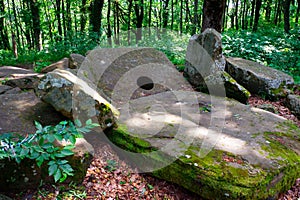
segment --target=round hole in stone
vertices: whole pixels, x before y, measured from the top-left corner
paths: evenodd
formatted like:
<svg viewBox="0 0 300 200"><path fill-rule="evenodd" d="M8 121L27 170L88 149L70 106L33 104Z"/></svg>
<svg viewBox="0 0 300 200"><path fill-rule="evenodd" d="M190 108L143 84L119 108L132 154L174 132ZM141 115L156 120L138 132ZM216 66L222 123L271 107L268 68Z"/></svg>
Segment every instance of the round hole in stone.
<svg viewBox="0 0 300 200"><path fill-rule="evenodd" d="M137 81L137 85L141 88L145 90L149 90L153 89L154 85L153 80L151 78L144 76L142 76L138 78Z"/></svg>

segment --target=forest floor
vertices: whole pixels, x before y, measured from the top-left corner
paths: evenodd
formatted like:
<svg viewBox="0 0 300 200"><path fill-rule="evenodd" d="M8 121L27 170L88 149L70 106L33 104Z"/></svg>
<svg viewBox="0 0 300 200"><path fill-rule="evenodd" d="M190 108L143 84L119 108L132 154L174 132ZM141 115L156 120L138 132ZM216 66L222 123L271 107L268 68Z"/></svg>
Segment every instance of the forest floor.
<svg viewBox="0 0 300 200"><path fill-rule="evenodd" d="M97 149L95 149L95 156L89 168L84 181L79 187L71 184L67 184L59 186L47 185L42 186L36 190L31 190L25 191L21 194L7 194L15 199L33 199L31 200L40 199L50 200L61 199L73 199L104 200L125 199L123 200L140 199L189 200L201 200L198 196L181 187L171 183L151 177L150 175L137 173L137 170L128 166L124 160L120 159L111 147L107 144L103 144ZM277 114L294 121L300 128L300 120L295 117L284 105L283 100L272 102L268 100L265 100L257 96L249 98L249 104L256 107L263 104L271 104L278 110ZM300 176L291 188L285 193L280 195L278 199L281 200L300 200ZM294 92L300 96L300 91L299 89Z"/></svg>

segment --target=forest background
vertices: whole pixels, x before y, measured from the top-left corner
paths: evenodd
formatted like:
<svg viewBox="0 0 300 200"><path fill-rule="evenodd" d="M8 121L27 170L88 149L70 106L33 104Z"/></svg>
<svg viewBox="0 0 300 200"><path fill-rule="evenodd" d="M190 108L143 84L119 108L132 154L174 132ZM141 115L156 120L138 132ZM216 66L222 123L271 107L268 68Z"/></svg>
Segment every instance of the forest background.
<svg viewBox="0 0 300 200"><path fill-rule="evenodd" d="M205 25L203 18L210 17L212 21L216 19L216 24L220 24L222 36L223 48L225 56L234 56L256 61L292 75L297 83L300 83L300 31L299 22L300 0L0 0L0 66L7 65L30 65L38 72L44 67L64 57L68 57L72 53L79 53L85 55L87 51L92 49L99 45L103 47L136 46L142 46L153 47L164 52L180 71L184 68L184 61L186 48L190 36L196 33L201 33ZM216 6L209 16L206 9L210 6L220 4L225 5L220 7Z"/></svg>

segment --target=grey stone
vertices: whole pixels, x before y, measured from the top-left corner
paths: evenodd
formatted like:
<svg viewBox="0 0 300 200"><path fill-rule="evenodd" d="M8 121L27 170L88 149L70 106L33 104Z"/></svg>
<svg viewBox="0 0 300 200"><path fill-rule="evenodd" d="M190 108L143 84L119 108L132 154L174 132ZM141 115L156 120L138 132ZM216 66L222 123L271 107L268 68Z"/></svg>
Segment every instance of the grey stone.
<svg viewBox="0 0 300 200"><path fill-rule="evenodd" d="M85 57L79 54L72 54L71 53L70 58L69 68L74 69L79 69L85 58Z"/></svg>
<svg viewBox="0 0 300 200"><path fill-rule="evenodd" d="M17 87L24 90L24 89L29 90L27 89L32 89L36 88L37 85L41 76L35 75L23 75L16 77L12 77L8 80L4 84L13 87Z"/></svg>
<svg viewBox="0 0 300 200"><path fill-rule="evenodd" d="M16 87L12 89L5 92L5 94L18 94L22 92L22 90L20 88Z"/></svg>
<svg viewBox="0 0 300 200"><path fill-rule="evenodd" d="M41 70L41 73L47 73L52 71L56 69L67 69L69 66L69 58L63 58L63 59L52 64L46 67Z"/></svg>
<svg viewBox="0 0 300 200"><path fill-rule="evenodd" d="M201 93L181 92L177 94L173 92L166 92L131 100L130 105L134 105L127 116L127 107L121 108L119 126L106 135L116 144L119 145L126 151L136 152L140 154L128 154L117 149L117 151L142 171L146 171L156 167L163 167L152 172L153 176L178 184L199 195L205 199L267 199L268 197L277 198L280 193L291 187L300 175L300 129L294 124L277 115L257 108L253 108L230 99L218 98L212 100L211 96ZM210 105L209 112L197 113L201 107ZM152 107L158 104L163 105L163 109ZM177 99L180 93L181 98Z"/></svg>
<svg viewBox="0 0 300 200"><path fill-rule="evenodd" d="M282 97L286 97L286 89L290 87L295 83L292 77L282 72L272 68L262 65L258 63L240 58L227 58L226 71L238 82L242 85L253 94L265 95L270 98Z"/></svg>
<svg viewBox="0 0 300 200"><path fill-rule="evenodd" d="M0 85L0 95L11 89L12 89L12 87L5 85Z"/></svg>
<svg viewBox="0 0 300 200"><path fill-rule="evenodd" d="M1 67L0 68L0 78L2 78L12 76L30 74L37 74L35 73L31 70L21 68L17 67L9 66L3 66ZM0 79L3 80L5 79Z"/></svg>
<svg viewBox="0 0 300 200"><path fill-rule="evenodd" d="M224 71L225 67L225 59L222 53L221 35L213 29L208 29L200 35L195 35L190 38L187 50L185 67L184 74L188 79L189 82L198 90L212 95L221 96L226 96L230 98L233 98L243 103L247 101L251 94L242 86L238 83L228 74Z"/></svg>
<svg viewBox="0 0 300 200"><path fill-rule="evenodd" d="M123 101L166 91L171 90L192 90L191 86L176 69L176 68L163 53L152 48L117 48L115 49L97 49L90 51L78 72L79 77L89 83L96 86L99 93L108 99L112 99L114 94L114 101ZM147 79L148 78L153 81L153 88L146 89L145 87L140 87L138 83L143 77Z"/></svg>
<svg viewBox="0 0 300 200"><path fill-rule="evenodd" d="M271 112L277 114L278 112L277 108L271 104L261 104L263 105L259 105L258 108Z"/></svg>
<svg viewBox="0 0 300 200"><path fill-rule="evenodd" d="M292 112L293 113L298 117L300 117L300 96L296 95L294 95L290 94L289 96L288 94L286 101L287 105L290 109Z"/></svg>
<svg viewBox="0 0 300 200"><path fill-rule="evenodd" d="M45 76L40 82L36 90L36 93L42 100L51 105L59 112L65 116L71 119L78 119L83 122L89 119L95 118L96 122L100 124L103 130L111 126L115 123L115 118L113 113L118 113L117 109L113 108L111 104L102 97L85 82L70 72L66 70L58 70L58 69L54 71L45 75Z"/></svg>

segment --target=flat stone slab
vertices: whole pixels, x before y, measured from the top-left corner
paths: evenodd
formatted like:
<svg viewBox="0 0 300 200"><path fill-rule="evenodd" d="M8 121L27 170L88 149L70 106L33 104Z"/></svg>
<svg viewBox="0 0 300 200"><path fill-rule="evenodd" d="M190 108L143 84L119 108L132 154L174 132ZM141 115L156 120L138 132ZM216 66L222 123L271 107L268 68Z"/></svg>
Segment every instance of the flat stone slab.
<svg viewBox="0 0 300 200"><path fill-rule="evenodd" d="M257 94L265 95L273 97L280 96L286 95L284 89L289 87L293 85L294 81L292 77L280 71L260 64L256 62L251 61L240 58L230 57L232 58L227 58L226 71L239 83L252 93Z"/></svg>
<svg viewBox="0 0 300 200"><path fill-rule="evenodd" d="M292 186L294 182L300 175L300 129L295 125L281 117L269 112L242 104L233 100L211 97L201 93L177 91L161 93L133 100L121 107L119 123L119 127L106 135L115 143L127 151L123 151L117 148L118 152L126 157L142 171L151 172L155 176L178 184L198 194L205 199L259 199L276 198L279 193L285 191ZM138 153L132 154L126 153L129 151Z"/></svg>
<svg viewBox="0 0 300 200"><path fill-rule="evenodd" d="M286 99L287 105L291 110L297 117L300 117L300 96L298 95L293 95L291 94L287 96L287 101Z"/></svg>

